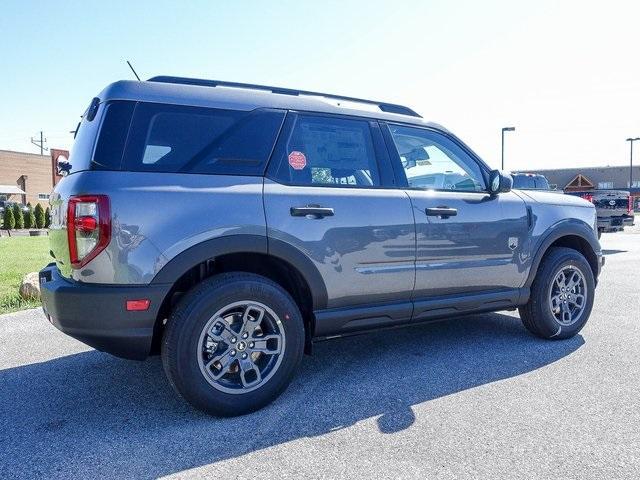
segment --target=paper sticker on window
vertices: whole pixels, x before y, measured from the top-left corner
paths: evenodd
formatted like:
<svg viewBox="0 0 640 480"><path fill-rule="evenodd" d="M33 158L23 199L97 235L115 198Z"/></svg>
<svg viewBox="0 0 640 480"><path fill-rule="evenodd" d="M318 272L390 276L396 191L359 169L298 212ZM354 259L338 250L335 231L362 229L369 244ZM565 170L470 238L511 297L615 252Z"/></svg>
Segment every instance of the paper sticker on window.
<svg viewBox="0 0 640 480"><path fill-rule="evenodd" d="M296 151L292 151L288 156L288 161L290 166L295 170L301 170L305 168L307 163L306 160L306 156L302 152Z"/></svg>

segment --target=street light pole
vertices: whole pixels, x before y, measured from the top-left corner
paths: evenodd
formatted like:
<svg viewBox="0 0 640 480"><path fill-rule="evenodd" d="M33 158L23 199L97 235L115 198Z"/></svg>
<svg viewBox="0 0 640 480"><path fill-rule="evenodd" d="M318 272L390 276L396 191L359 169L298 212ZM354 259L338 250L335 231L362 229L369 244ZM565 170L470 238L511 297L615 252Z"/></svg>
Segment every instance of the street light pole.
<svg viewBox="0 0 640 480"><path fill-rule="evenodd" d="M632 171L633 165L633 142L636 141L640 141L640 137L635 137L637 138L627 138L626 141L630 142L630 168L629 179L630 177L629 184L629 190L631 193L631 189L633 184L633 169Z"/></svg>
<svg viewBox="0 0 640 480"><path fill-rule="evenodd" d="M501 169L504 170L504 136L505 132L514 131L515 131L515 127L503 127L501 131L501 139L502 143L501 152Z"/></svg>

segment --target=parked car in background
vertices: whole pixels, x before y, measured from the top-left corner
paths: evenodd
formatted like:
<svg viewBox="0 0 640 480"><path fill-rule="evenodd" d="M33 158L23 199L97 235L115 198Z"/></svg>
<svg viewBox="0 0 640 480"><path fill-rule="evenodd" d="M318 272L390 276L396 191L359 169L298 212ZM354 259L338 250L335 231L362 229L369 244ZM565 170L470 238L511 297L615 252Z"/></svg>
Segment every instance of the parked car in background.
<svg viewBox="0 0 640 480"><path fill-rule="evenodd" d="M241 415L266 405L286 388L313 341L366 330L428 321L465 314L519 309L524 326L536 336L554 341L575 336L589 320L603 257L596 233L596 213L593 205L583 199L541 191L512 191L512 176L490 168L455 135L404 106L273 87L171 77L157 77L145 82L123 81L110 85L92 101L84 116L71 154L68 174L56 185L51 201L50 251L55 260L40 272L43 309L50 322L64 332L96 348L133 360L160 352L169 382L181 396L202 410L219 415Z"/></svg>
<svg viewBox="0 0 640 480"><path fill-rule="evenodd" d="M565 192L565 193L583 198L593 203L596 207L597 217L598 236L606 232L614 232L623 231L625 226L633 226L634 222L634 214L632 202L632 197L628 191L620 190L592 190L581 192Z"/></svg>
<svg viewBox="0 0 640 480"><path fill-rule="evenodd" d="M513 179L513 189L530 190L551 190L549 183L544 175L537 174L516 172L511 174Z"/></svg>
<svg viewBox="0 0 640 480"><path fill-rule="evenodd" d="M17 204L17 202L13 202L6 200L0 200L0 214L2 214L7 207L9 207L13 208L13 206ZM22 210L25 213L29 211L29 209L26 205L20 204L18 204Z"/></svg>

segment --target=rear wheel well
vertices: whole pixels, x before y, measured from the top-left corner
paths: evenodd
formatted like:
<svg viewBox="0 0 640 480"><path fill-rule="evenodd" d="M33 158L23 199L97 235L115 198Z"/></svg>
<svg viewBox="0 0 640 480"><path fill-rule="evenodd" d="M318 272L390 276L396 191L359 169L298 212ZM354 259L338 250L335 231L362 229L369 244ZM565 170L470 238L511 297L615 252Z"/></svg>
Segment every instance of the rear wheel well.
<svg viewBox="0 0 640 480"><path fill-rule="evenodd" d="M305 352L310 353L312 333L314 329L313 301L310 287L308 283L299 271L291 264L279 258L266 254L250 252L241 252L221 255L204 261L191 268L176 281L164 300L155 323L151 354L158 354L164 328L173 308L183 295L196 285L205 279L217 274L231 272L243 272L252 273L263 276L277 283L290 294L298 306L304 320L306 337Z"/></svg>
<svg viewBox="0 0 640 480"><path fill-rule="evenodd" d="M555 247L563 247L570 248L577 251L583 255L589 263L595 279L597 279L598 273L598 258L589 241L578 235L566 235L555 240L547 249L542 258L548 254L550 248Z"/></svg>

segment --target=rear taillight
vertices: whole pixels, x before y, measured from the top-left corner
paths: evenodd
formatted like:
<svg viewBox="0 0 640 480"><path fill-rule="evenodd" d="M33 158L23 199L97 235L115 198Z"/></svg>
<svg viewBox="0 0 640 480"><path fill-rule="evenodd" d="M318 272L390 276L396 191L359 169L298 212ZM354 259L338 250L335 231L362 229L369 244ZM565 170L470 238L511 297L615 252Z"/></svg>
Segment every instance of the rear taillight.
<svg viewBox="0 0 640 480"><path fill-rule="evenodd" d="M593 195L589 194L584 194L583 197L586 200L592 203L593 203Z"/></svg>
<svg viewBox="0 0 640 480"><path fill-rule="evenodd" d="M631 215L633 214L633 196L629 195L628 200L628 214Z"/></svg>
<svg viewBox="0 0 640 480"><path fill-rule="evenodd" d="M67 215L67 230L71 268L81 268L98 255L109 244L111 236L111 220L109 198L104 195L84 195L71 197L68 202Z"/></svg>

